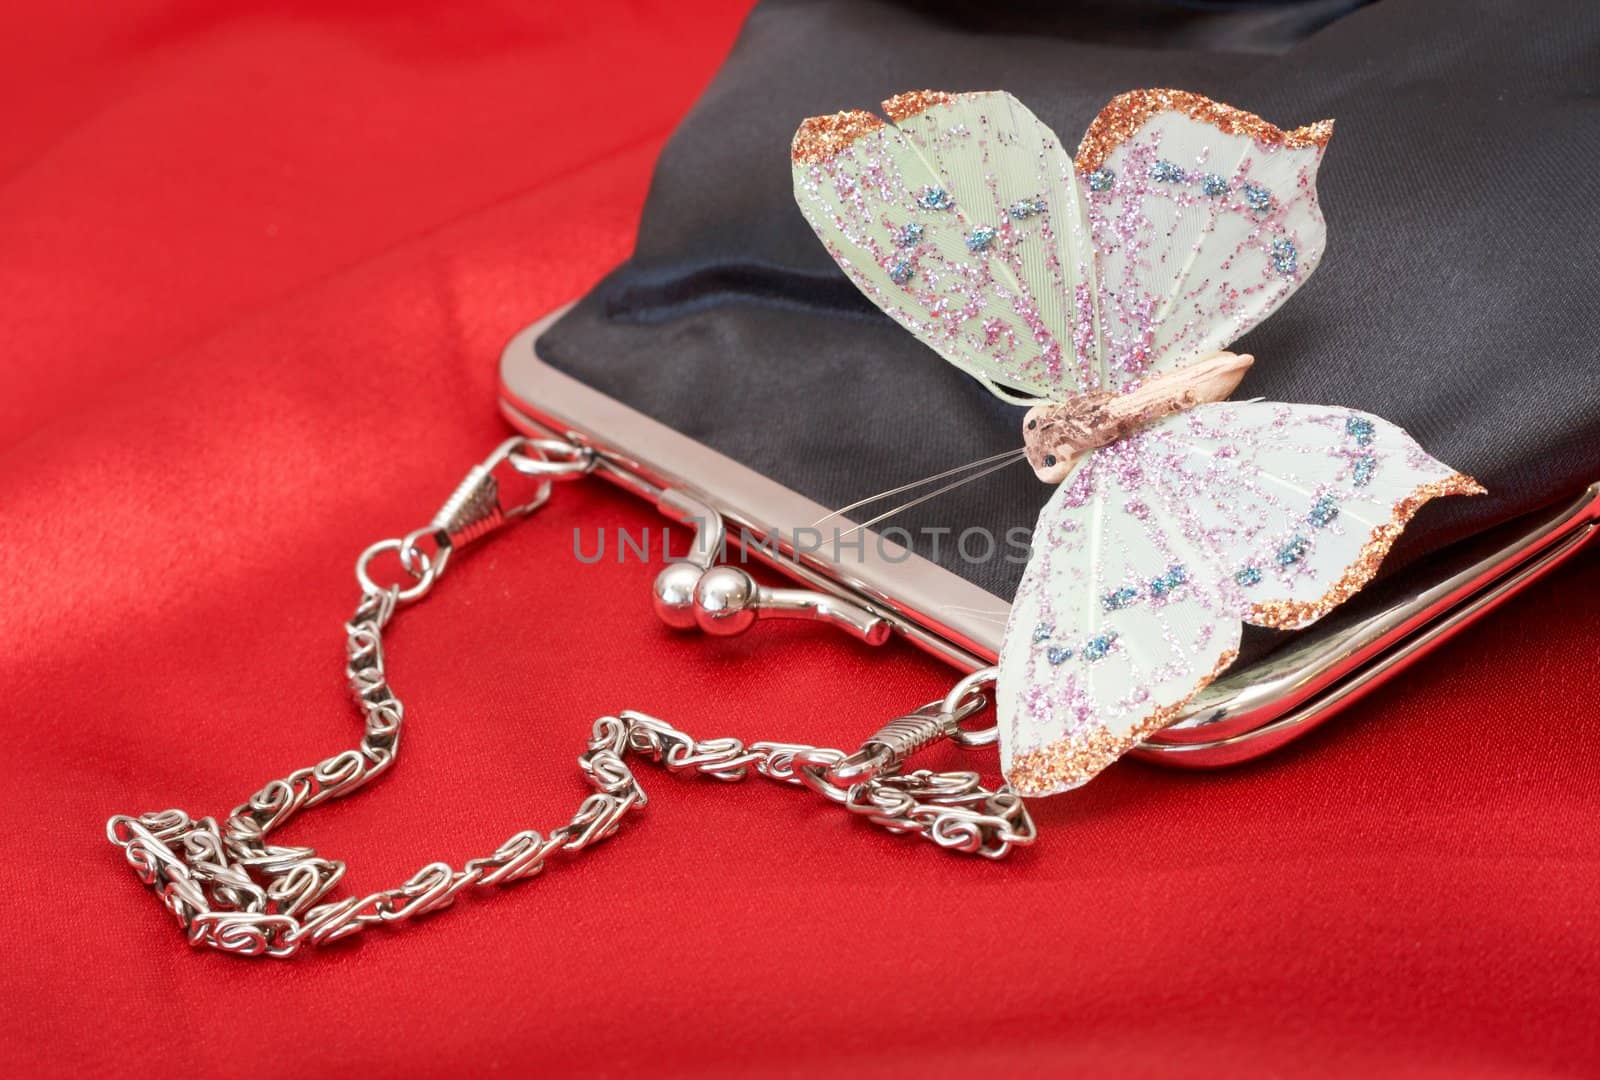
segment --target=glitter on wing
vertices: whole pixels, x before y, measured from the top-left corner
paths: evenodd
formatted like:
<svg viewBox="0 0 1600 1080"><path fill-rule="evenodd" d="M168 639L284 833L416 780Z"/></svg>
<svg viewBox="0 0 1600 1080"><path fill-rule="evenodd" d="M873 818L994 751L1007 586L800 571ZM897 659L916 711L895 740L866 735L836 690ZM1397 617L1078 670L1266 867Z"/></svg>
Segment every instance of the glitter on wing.
<svg viewBox="0 0 1600 1080"><path fill-rule="evenodd" d="M857 110L802 122L792 145L795 197L807 220L847 275L873 302L946 359L1010 402L1029 403L1040 398L1061 399L1102 381L1095 354L1087 232L1069 155L1054 134L1009 94L919 91L883 103L896 125Z"/></svg>

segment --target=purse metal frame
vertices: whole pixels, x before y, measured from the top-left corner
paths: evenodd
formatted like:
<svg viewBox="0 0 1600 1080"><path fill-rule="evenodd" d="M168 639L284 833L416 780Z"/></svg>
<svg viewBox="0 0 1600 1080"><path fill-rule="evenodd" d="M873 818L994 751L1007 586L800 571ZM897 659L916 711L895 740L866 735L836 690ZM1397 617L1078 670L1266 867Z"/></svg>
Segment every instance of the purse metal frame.
<svg viewBox="0 0 1600 1080"><path fill-rule="evenodd" d="M847 562L828 557L827 551L794 550L792 523L816 521L832 511L548 365L537 354L537 338L568 309L561 307L518 334L504 349L501 368L501 410L524 434L557 436L592 448L597 456L596 473L653 503L675 521L698 520L698 542L709 536L702 514L712 514L709 533L726 536L748 556L777 570L804 588L772 591L771 613L831 619L861 638L881 640L888 635L863 633L863 625L886 626L959 669L968 672L995 663L1007 603L959 576L875 534ZM1599 480L1566 505L1503 526L1433 579L1365 616L1324 631L1306 631L1259 662L1234 669L1197 696L1186 713L1133 751L1142 759L1179 767L1214 767L1256 758L1310 731L1564 561L1600 532Z"/></svg>

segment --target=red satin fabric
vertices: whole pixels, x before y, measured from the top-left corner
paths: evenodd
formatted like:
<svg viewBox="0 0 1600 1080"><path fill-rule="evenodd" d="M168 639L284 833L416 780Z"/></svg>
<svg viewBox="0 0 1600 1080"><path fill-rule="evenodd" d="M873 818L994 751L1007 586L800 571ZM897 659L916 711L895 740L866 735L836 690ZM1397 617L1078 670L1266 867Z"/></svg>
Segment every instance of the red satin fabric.
<svg viewBox="0 0 1600 1080"><path fill-rule="evenodd" d="M4 381L0 396L0 711L6 723L1 1061L12 1075L720 1074L1250 1076L1593 1075L1600 1066L1596 686L1600 559L1571 565L1326 730L1263 763L1197 776L1124 763L1074 795L1036 804L1043 841L994 866L883 834L796 790L672 778L644 769L649 811L588 856L404 929L277 964L194 951L101 836L107 815L173 806L220 815L264 781L355 743L360 725L343 689L341 624L356 600L350 562L364 545L423 523L465 469L507 433L494 408L497 352L514 331L581 290L626 253L654 154L733 40L742 4L523 5L171 4L139 10L13 6L0 36L0 308ZM360 892L396 884L426 861L483 855L515 830L561 822L585 792L573 763L593 716L630 706L695 732L851 745L883 719L942 693L951 673L907 648L866 649L823 629L774 624L731 642L672 635L648 611L651 566L575 563L571 530L658 524L643 504L593 482L563 486L544 512L461 559L434 597L398 617L387 645L393 681L409 710L398 767L358 796L306 814L282 835L351 862L347 884ZM995 760L942 750L930 764Z"/></svg>

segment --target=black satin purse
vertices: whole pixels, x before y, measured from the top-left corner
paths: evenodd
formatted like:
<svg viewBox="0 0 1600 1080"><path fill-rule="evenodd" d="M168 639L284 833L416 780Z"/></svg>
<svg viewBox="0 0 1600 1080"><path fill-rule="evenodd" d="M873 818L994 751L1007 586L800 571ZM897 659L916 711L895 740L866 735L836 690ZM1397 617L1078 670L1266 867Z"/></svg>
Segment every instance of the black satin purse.
<svg viewBox="0 0 1600 1080"><path fill-rule="evenodd" d="M1345 405L1383 415L1490 489L1487 497L1430 504L1405 533L1374 583L1313 629L1292 635L1248 627L1238 665L1140 752L1174 764L1215 765L1257 755L1309 728L1583 546L1600 520L1600 381L1594 374L1595 175L1600 174L1600 122L1591 85L1600 66L1600 18L1588 4L1494 5L1421 0L1264 4L905 4L770 0L756 7L726 65L661 155L633 257L558 318L544 320L510 345L503 364L506 412L523 428L582 439L613 462L618 481L638 476L676 493L663 510L762 538L906 481L1015 448L1021 409L998 401L884 316L838 271L793 204L787 147L802 117L873 104L905 88L1009 89L1063 136L1078 133L1112 95L1142 85L1188 88L1289 125L1332 116L1341 123L1318 183L1331 238L1327 262L1281 311L1237 344L1258 358L1236 396ZM1022 560L966 560L936 538L978 523L998 534L1031 526L1049 492L1024 470L1007 470L907 508L896 517L916 558L866 570L775 542L758 551L827 601L788 601L814 615L821 606L861 638L899 630L965 669L993 662L993 639L971 607L1003 609L1016 587Z"/></svg>

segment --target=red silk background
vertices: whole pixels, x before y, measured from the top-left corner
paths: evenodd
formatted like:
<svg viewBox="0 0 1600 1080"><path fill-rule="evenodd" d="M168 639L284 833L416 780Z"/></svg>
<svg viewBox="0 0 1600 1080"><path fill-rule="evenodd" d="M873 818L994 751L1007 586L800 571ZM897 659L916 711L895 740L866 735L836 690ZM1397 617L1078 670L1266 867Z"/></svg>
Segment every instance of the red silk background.
<svg viewBox="0 0 1600 1080"><path fill-rule="evenodd" d="M0 712L5 721L0 1062L11 1075L421 1075L446 1073L989 1075L1592 1075L1600 1067L1596 687L1600 562L1591 555L1558 572L1325 730L1267 761L1206 775L1121 764L1079 793L1035 805L1043 841L993 866L885 835L796 790L642 775L653 802L613 840L518 887L465 897L450 912L282 963L195 952L101 836L107 815L177 806L219 816L264 781L355 743L360 724L344 693L341 623L357 598L349 566L365 544L416 527L506 430L495 411L495 364L505 339L626 256L654 154L731 45L744 5L171 4L13 7L0 20L0 524ZM357 797L305 814L282 835L348 861L357 892L394 885L427 861L484 855L513 831L562 822L586 791L573 762L594 716L633 706L695 732L851 745L884 719L943 692L951 673L905 647L861 648L824 629L772 624L731 642L673 636L648 611L649 565L576 564L571 530L656 525L648 507L597 483L566 484L540 516L463 557L440 590L394 622L387 655L408 723L398 767Z"/></svg>

